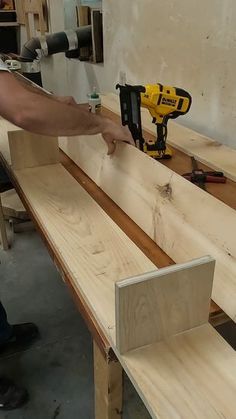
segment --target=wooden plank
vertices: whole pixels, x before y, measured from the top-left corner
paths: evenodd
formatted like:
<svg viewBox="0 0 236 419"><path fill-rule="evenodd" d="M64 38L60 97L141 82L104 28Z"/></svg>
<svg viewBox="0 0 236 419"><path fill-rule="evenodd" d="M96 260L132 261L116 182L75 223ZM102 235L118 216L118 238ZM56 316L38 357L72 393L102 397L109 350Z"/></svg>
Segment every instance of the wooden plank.
<svg viewBox="0 0 236 419"><path fill-rule="evenodd" d="M103 355L95 342L94 342L93 346L94 350L94 372L95 394L95 419L122 419L122 407L123 385L122 381L123 371L122 367L117 359L104 358Z"/></svg>
<svg viewBox="0 0 236 419"><path fill-rule="evenodd" d="M92 9L91 12L92 35L93 55L93 59L95 63L99 63L103 62L103 17L102 13L100 9Z"/></svg>
<svg viewBox="0 0 236 419"><path fill-rule="evenodd" d="M214 272L215 262L211 257L205 257L180 265L176 265L141 275L135 278L130 278L116 283L116 346L121 354L140 347L164 340L175 334L192 329L201 325L208 323L209 311Z"/></svg>
<svg viewBox="0 0 236 419"><path fill-rule="evenodd" d="M189 182L160 163L155 161L137 149L128 145L119 144L116 153L112 157L106 156L107 148L100 136L86 137L81 136L71 139L61 138L59 143L64 152L82 168L91 178L129 217L177 263L182 263L209 254L216 260L216 268L213 286L212 299L236 322L236 244L232 231L232 227L236 222L236 215L235 211Z"/></svg>
<svg viewBox="0 0 236 419"><path fill-rule="evenodd" d="M134 276L141 272L147 272L155 269L155 265L143 254L121 230L104 212L82 188L78 183L60 164L56 164L14 171L17 179L28 198L30 204L37 218L44 226L50 241L54 243L55 250L63 255L65 270L71 274L75 288L81 293L106 336L115 336L115 290L114 283L128 276Z"/></svg>
<svg viewBox="0 0 236 419"><path fill-rule="evenodd" d="M2 244L3 250L8 250L8 242L6 228L3 211L2 207L1 196L0 197L0 243Z"/></svg>
<svg viewBox="0 0 236 419"><path fill-rule="evenodd" d="M30 218L29 217L23 204L15 190L16 189L11 189L0 194L2 202L3 211L4 217L11 218L15 218L23 220L27 220Z"/></svg>
<svg viewBox="0 0 236 419"><path fill-rule="evenodd" d="M22 25L26 24L25 23L25 15L23 7L23 1L21 0L15 0L15 4L17 16L17 22Z"/></svg>
<svg viewBox="0 0 236 419"><path fill-rule="evenodd" d="M236 353L229 345L225 345L224 339L209 325L204 325L190 331L174 336L163 342L151 345L129 352L120 358L121 362L148 409L152 418L157 419L235 419L236 415L235 384Z"/></svg>
<svg viewBox="0 0 236 419"><path fill-rule="evenodd" d="M39 14L40 5L43 2L40 0L23 0L24 4L24 9L25 13Z"/></svg>
<svg viewBox="0 0 236 419"><path fill-rule="evenodd" d="M31 133L23 130L13 131L8 132L9 142L9 146L10 150L12 167L19 170L20 169L51 164L55 164L59 162L59 154L58 139L54 137L49 137L41 135Z"/></svg>
<svg viewBox="0 0 236 419"><path fill-rule="evenodd" d="M188 128L169 120L168 127L168 144L169 144L177 149L182 151L190 156L194 156L199 161L207 165L213 169L223 171L228 178L236 181L236 150L222 144L214 140ZM102 95L102 102L105 107L120 115L119 97L114 94ZM151 134L156 135L156 130L155 125L152 123L152 119L149 113L146 109L142 109L142 118L143 128Z"/></svg>
<svg viewBox="0 0 236 419"><path fill-rule="evenodd" d="M57 268L63 280L67 285L74 301L88 328L94 339L105 357L109 354L111 357L112 350L107 338L95 318L92 312L84 298L78 291L71 276L64 263L64 260L58 250L54 246L53 242L50 240L42 222L37 218L35 213L28 200L10 166L0 152L0 161L7 173L12 183L15 187L21 199L40 235L43 242L44 243L53 262Z"/></svg>
<svg viewBox="0 0 236 419"><path fill-rule="evenodd" d="M0 27L10 27L17 26L20 25L16 22L0 22Z"/></svg>
<svg viewBox="0 0 236 419"><path fill-rule="evenodd" d="M79 27L88 25L90 23L89 20L89 16L90 8L87 6L80 6L77 8L78 20ZM80 59L88 60L89 59L91 54L90 49L89 47L82 47L84 48L80 48Z"/></svg>
<svg viewBox="0 0 236 419"><path fill-rule="evenodd" d="M122 211L120 207L105 194L103 190L98 187L62 150L60 150L60 159L61 163L66 169L79 183L99 205L112 219L139 248L159 269L174 264L174 262L147 234ZM218 317L217 322L223 323L229 319L225 313L211 300L210 313L210 319L211 323L214 322L214 316Z"/></svg>
<svg viewBox="0 0 236 419"><path fill-rule="evenodd" d="M34 29L38 29L43 36L47 30L46 16L46 12L47 6L45 0L24 0L23 7L25 15L25 19L27 35L27 36L29 40L32 35L33 37L33 33L31 36L31 29L29 19L29 15L33 15L34 23ZM37 22L35 21L36 17L38 18Z"/></svg>
<svg viewBox="0 0 236 419"><path fill-rule="evenodd" d="M218 184L208 183L206 188L208 193L226 204L232 208L236 210L236 183L228 178L226 184ZM175 148L170 146L172 150L174 155L172 159L165 160L161 160L160 163L165 166L182 176L183 174L192 170L192 164L190 156L179 150ZM111 119L115 122L120 123L120 116L114 113L103 107L102 112L104 116ZM205 165L198 161L199 168L205 171L210 171L211 169L209 166ZM145 138L149 139L153 139L153 135L144 130Z"/></svg>

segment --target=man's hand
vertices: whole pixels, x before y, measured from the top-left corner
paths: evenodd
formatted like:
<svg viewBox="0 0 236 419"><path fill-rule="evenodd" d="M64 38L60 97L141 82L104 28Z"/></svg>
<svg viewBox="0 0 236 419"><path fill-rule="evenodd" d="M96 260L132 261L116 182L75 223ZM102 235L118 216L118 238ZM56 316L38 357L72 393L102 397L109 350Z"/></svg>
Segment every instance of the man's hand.
<svg viewBox="0 0 236 419"><path fill-rule="evenodd" d="M118 124L107 118L104 118L104 124L103 128L102 133L103 138L107 144L108 148L108 155L109 155L113 154L116 148L116 143L122 141L120 142L125 142L135 146L135 144L131 134L128 128Z"/></svg>

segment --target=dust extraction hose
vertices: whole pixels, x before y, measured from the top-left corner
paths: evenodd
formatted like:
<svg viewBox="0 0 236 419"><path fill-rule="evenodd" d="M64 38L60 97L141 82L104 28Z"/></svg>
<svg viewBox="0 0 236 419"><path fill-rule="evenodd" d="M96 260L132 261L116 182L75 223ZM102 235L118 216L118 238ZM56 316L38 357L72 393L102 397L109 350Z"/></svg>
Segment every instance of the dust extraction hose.
<svg viewBox="0 0 236 419"><path fill-rule="evenodd" d="M58 53L69 51L92 45L92 29L91 24L87 26L84 26L75 30L69 30L44 36L32 38L24 44L21 53L20 60L22 64L23 75L38 84L42 86L40 63L41 58Z"/></svg>

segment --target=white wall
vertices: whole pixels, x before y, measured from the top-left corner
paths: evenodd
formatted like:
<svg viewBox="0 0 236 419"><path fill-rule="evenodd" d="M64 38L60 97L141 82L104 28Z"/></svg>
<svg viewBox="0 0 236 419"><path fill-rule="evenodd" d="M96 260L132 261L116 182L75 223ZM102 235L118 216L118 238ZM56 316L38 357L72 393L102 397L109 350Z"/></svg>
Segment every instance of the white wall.
<svg viewBox="0 0 236 419"><path fill-rule="evenodd" d="M45 87L62 94L72 94L81 101L86 99L87 92L96 84L101 91L112 91L118 79L120 71L126 71L128 82L135 83L153 83L158 82L174 85L188 90L193 95L193 106L190 114L178 121L220 141L236 148L236 90L235 85L236 63L236 0L103 0L104 13L105 37L105 66L86 63L81 63L75 60L66 60L62 54L55 59L51 58L43 68ZM63 29L64 21L62 0L50 0L50 13L53 31Z"/></svg>

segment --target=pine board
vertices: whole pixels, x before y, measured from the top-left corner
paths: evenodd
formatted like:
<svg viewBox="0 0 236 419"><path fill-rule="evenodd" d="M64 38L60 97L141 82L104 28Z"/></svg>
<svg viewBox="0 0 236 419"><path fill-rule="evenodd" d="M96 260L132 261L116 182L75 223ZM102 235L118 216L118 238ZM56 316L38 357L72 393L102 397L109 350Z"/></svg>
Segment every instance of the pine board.
<svg viewBox="0 0 236 419"><path fill-rule="evenodd" d="M236 322L236 244L232 228L236 223L236 212L231 208L183 178L168 168L150 158L136 148L122 144L118 145L115 155L110 157L106 155L107 149L100 135L89 137L60 138L59 144L63 151L83 169L125 213L147 234L177 263L182 263L209 254L216 260L216 266L212 296L213 300Z"/></svg>
<svg viewBox="0 0 236 419"><path fill-rule="evenodd" d="M26 220L30 219L20 199L15 190L16 189L11 189L0 194L1 197L4 216L10 218L12 217L17 218L22 220Z"/></svg>
<svg viewBox="0 0 236 419"><path fill-rule="evenodd" d="M74 278L74 284L95 314L96 318L106 335L114 334L115 316L115 282L122 279L155 269L155 265L145 256L84 190L78 183L60 164L52 165L15 171L18 180L37 218L43 225L46 233L58 253L62 256L68 271Z"/></svg>
<svg viewBox="0 0 236 419"><path fill-rule="evenodd" d="M120 358L122 364L143 400L148 408L153 419L236 419L235 383L236 359L235 351L227 345L221 336L209 325L204 325L190 331L172 337L167 341L148 346L138 350L132 351Z"/></svg>
<svg viewBox="0 0 236 419"><path fill-rule="evenodd" d="M204 136L199 133L170 120L168 124L168 144L185 153L190 156L194 156L197 160L205 164L215 170L223 171L226 176L236 182L236 150L226 146L208 137ZM119 96L113 94L102 95L102 104L108 109L119 115L120 113ZM155 126L152 122L152 119L149 113L146 109L142 109L141 113L142 115L142 121L143 129L156 136L156 130Z"/></svg>

